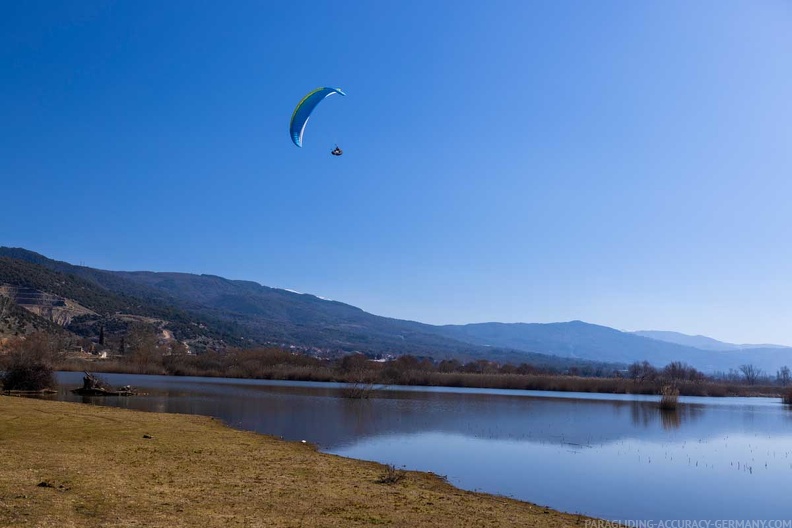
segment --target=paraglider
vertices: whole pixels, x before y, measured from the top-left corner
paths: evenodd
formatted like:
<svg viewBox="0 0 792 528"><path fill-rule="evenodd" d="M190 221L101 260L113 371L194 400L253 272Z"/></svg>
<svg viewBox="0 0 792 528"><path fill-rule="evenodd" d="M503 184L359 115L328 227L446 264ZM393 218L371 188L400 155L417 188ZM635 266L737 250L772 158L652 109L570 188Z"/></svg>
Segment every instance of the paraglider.
<svg viewBox="0 0 792 528"><path fill-rule="evenodd" d="M334 94L347 95L338 88L320 87L307 94L297 105L292 115L290 125L290 135L293 142L297 147L302 147L302 140L306 125L313 111L321 101ZM330 153L335 156L340 156L343 152L336 144L336 148Z"/></svg>

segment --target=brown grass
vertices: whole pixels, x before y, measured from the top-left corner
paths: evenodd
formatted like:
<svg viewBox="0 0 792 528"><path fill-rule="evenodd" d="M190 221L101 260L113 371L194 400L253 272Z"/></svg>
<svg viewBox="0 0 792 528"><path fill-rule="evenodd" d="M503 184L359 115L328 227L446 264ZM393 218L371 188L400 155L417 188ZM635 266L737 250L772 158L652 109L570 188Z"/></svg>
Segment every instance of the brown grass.
<svg viewBox="0 0 792 528"><path fill-rule="evenodd" d="M397 527L437 526L528 526L543 527L582 526L586 519L507 498L458 490L436 475L407 471L389 486L376 483L389 472L387 466L319 453L309 445L282 441L276 438L231 429L207 417L137 412L112 408L0 396L0 526L53 527L216 527L224 526L269 527L348 527L382 525Z"/></svg>

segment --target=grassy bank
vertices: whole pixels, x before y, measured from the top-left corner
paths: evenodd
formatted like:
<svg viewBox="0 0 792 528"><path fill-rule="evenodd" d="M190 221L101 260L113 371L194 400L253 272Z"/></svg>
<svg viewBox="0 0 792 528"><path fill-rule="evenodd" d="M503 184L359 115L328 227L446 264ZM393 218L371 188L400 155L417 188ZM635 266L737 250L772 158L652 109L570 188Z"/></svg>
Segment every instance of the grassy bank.
<svg viewBox="0 0 792 528"><path fill-rule="evenodd" d="M542 527L583 526L586 518L552 511L535 505L501 497L459 490L433 474L409 472L392 484L378 482L390 476L385 466L320 453L307 444L287 442L271 437L231 429L210 418L182 415L147 413L103 407L0 396L0 526L59 527L183 527L243 526L247 527L462 526L531 526Z"/></svg>

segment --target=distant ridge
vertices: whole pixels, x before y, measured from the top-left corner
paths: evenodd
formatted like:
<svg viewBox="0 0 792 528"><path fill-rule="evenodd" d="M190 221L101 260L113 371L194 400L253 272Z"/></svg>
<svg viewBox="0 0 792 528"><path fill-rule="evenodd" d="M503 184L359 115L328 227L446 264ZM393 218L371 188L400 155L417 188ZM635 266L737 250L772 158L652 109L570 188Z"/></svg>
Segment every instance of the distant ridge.
<svg viewBox="0 0 792 528"><path fill-rule="evenodd" d="M780 367L787 365L792 366L792 348L775 346L765 346L731 349L707 349L648 337L582 321L572 321L563 323L483 323L463 325L449 325L440 328L444 334L466 342L513 348L520 350L536 350L562 357L592 359L609 362L628 363L645 360L657 366L663 366L673 361L681 361L706 372L735 370L744 364L752 364L773 375ZM703 337L701 343L710 344L718 341Z"/></svg>
<svg viewBox="0 0 792 528"><path fill-rule="evenodd" d="M272 345L289 346L312 353L343 354L357 352L383 357L410 354L415 356L466 361L481 359L514 364L525 363L561 369L577 366L588 368L623 369L632 362L645 360L659 367L678 360L707 372L733 370L750 363L773 375L780 366L792 366L792 347L733 345L702 336L689 336L673 332L644 331L635 334L581 321L550 323L482 323L439 326L378 316L339 301L330 301L313 295L264 286L251 281L231 280L210 274L198 275L178 272L108 271L56 261L25 249L0 247L0 284L9 292L30 287L28 298L52 299L47 294L62 298L64 304L85 308L84 315L72 311L67 329L81 336L94 338L100 327L119 333L133 321L147 321L197 349ZM30 323L14 323L17 329L30 327Z"/></svg>
<svg viewBox="0 0 792 528"><path fill-rule="evenodd" d="M736 344L724 342L706 336L698 335L691 335L670 331L645 330L632 332L633 334L657 340L698 348L704 350L715 350L719 351L736 350L763 348L767 349L772 348L784 349L789 347L781 345L767 344Z"/></svg>

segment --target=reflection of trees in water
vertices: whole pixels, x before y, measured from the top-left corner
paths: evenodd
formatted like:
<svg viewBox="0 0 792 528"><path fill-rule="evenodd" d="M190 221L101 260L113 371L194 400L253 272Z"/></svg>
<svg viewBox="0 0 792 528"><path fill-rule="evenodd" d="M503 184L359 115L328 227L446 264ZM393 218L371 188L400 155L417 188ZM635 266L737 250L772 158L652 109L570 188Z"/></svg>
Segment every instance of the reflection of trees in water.
<svg viewBox="0 0 792 528"><path fill-rule="evenodd" d="M375 390L368 399L343 398L340 385L333 384L296 384L243 381L108 375L108 379L116 385L131 384L148 395L87 402L97 405L123 406L131 409L215 416L231 426L295 440L306 439L328 450L378 437L397 438L404 435L447 434L484 439L551 444L602 445L631 438L664 440L671 429L688 438L702 438L730 432L737 428L788 433L792 412L757 412L752 404L719 406L716 413L712 403L681 403L676 414L661 414L657 397L636 396L631 399L614 399L585 396L579 397L532 396L515 393L486 393L437 389L403 390ZM81 373L60 373L63 386L80 383ZM57 398L77 402L79 397L64 389Z"/></svg>
<svg viewBox="0 0 792 528"><path fill-rule="evenodd" d="M612 442L635 434L637 429L645 430L649 436L663 435L661 431L681 427L682 423L704 415L704 409L686 406L674 414L661 416L657 401L624 401L581 399L532 398L472 394L463 395L443 393L405 393L395 394L384 392L378 396L367 400L336 399L338 405L333 412L335 419L323 427L323 432L329 441L329 446L352 442L368 437L436 432L488 439L499 439L556 444L570 443L587 445Z"/></svg>
<svg viewBox="0 0 792 528"><path fill-rule="evenodd" d="M631 406L631 416L633 424L637 426L648 427L655 426L659 422L662 427L667 430L680 428L683 423L693 421L701 417L704 411L698 406L687 404L681 404L674 410L661 410L656 402L630 402Z"/></svg>
<svg viewBox="0 0 792 528"><path fill-rule="evenodd" d="M367 435L371 429L372 424L376 423L377 414L374 405L370 399L347 399L341 399L340 403L343 409L340 416L344 423L344 430L351 431L356 435Z"/></svg>
<svg viewBox="0 0 792 528"><path fill-rule="evenodd" d="M681 409L678 407L674 409L660 409L659 413L661 418L662 424L664 429L676 429L680 427L682 418L682 414Z"/></svg>

